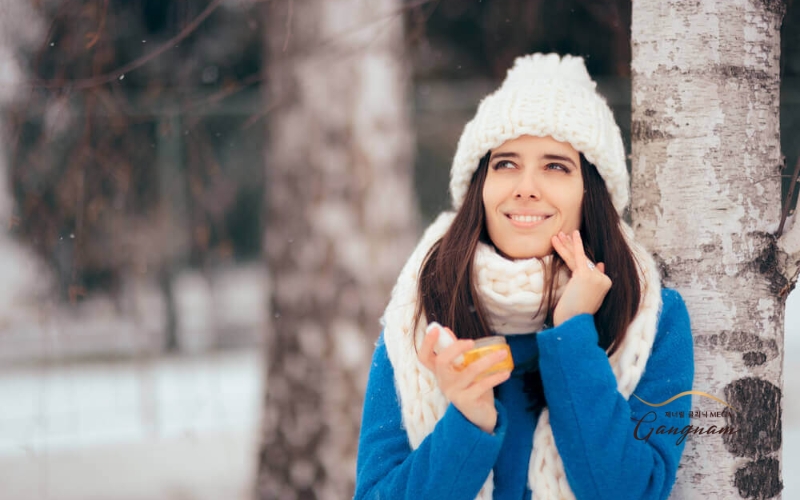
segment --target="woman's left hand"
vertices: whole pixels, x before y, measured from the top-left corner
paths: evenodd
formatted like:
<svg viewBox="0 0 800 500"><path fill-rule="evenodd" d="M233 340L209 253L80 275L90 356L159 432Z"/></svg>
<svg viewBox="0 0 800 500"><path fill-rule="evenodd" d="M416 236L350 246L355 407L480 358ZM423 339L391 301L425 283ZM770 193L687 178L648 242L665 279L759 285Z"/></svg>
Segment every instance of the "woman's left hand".
<svg viewBox="0 0 800 500"><path fill-rule="evenodd" d="M604 272L604 263L598 263L592 266L585 254L579 231L575 230L570 237L561 232L551 238L553 246L572 272L571 276L557 305L553 314L554 325L556 326L577 315L586 313L594 315L599 309L612 284L611 280Z"/></svg>

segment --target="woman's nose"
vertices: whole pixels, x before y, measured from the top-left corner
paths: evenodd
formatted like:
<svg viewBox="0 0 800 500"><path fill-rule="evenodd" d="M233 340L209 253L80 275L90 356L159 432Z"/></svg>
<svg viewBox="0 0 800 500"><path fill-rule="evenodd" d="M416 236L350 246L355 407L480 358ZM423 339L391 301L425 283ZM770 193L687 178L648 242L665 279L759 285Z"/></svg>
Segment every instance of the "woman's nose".
<svg viewBox="0 0 800 500"><path fill-rule="evenodd" d="M532 172L524 172L520 177L515 190L515 198L537 198L540 196L539 187L539 181Z"/></svg>

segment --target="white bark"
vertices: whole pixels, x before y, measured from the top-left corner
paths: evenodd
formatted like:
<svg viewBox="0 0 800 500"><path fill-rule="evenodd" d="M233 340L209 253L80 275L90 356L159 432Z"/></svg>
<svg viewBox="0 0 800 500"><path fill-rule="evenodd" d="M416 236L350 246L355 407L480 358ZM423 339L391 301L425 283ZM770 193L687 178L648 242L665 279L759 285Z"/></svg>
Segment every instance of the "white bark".
<svg viewBox="0 0 800 500"><path fill-rule="evenodd" d="M268 196L265 248L272 277L272 327L267 336L268 376L264 431L257 489L260 498L348 498L352 496L360 414L373 343L381 329L378 320L400 268L413 243L416 211L412 191L413 152L407 103L410 74L404 63L401 4L398 0L367 2L363 0L290 0L270 3L267 27L268 66L267 73L270 145L266 157Z"/></svg>
<svg viewBox="0 0 800 500"><path fill-rule="evenodd" d="M654 251L665 275L665 284L679 289L688 305L695 342L695 388L729 401L738 411L730 419L692 418L693 426L730 425L740 430L732 438L707 435L689 437L672 498L778 498L780 494L781 427L784 306L787 285L796 278L775 238L780 212L779 70L781 2L742 0L703 0L696 2L645 0L632 3L633 177L632 217L637 236ZM691 404L695 410L722 410L712 400L695 398Z"/></svg>

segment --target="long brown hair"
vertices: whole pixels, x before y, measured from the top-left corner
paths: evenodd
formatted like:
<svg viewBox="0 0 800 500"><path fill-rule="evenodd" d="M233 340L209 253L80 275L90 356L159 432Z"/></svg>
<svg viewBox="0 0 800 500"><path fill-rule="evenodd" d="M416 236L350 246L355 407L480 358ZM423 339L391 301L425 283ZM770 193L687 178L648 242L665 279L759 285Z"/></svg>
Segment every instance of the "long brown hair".
<svg viewBox="0 0 800 500"><path fill-rule="evenodd" d="M491 151L480 160L463 202L446 234L429 250L420 272L415 322L419 322L424 313L428 322L436 321L452 329L458 338L477 338L492 335L473 281L472 264L479 241L491 244L486 228L482 194ZM595 262L604 262L606 272L612 282L612 286L594 317L594 322L599 335L598 345L611 354L619 347L638 309L641 291L636 261L625 239L620 226L620 218L614 207L604 181L595 167L581 153L580 160L585 193L582 200L580 229L587 257ZM555 251L554 256L546 274L548 284L542 305L547 308L547 323L552 324L552 313L556 305L554 276L567 265ZM540 394L541 379L530 380L526 377L526 388ZM538 385L538 390L527 386Z"/></svg>

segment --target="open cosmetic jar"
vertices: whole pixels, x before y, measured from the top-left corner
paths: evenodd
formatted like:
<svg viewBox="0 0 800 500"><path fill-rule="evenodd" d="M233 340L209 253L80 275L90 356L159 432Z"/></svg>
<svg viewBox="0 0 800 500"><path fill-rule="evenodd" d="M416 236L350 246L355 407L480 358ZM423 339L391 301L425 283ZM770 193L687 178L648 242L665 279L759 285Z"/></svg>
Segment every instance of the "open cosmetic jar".
<svg viewBox="0 0 800 500"><path fill-rule="evenodd" d="M461 370L470 364L483 357L499 350L505 350L507 354L505 358L492 366L477 377L482 378L495 373L505 370L513 370L514 366L511 351L504 336L498 335L492 335L475 340L474 347L470 350L459 356L454 361L455 365ZM449 333L437 322L431 322L428 326L426 330L429 334L433 329L439 329L440 333L434 350L437 354L451 345L455 341L455 337Z"/></svg>
<svg viewBox="0 0 800 500"><path fill-rule="evenodd" d="M483 357L504 349L508 355L503 359L489 368L480 375L481 378L506 370L511 371L514 367L511 351L504 336L496 335L477 339L475 342L475 347L463 354L463 359L462 366L465 367Z"/></svg>

